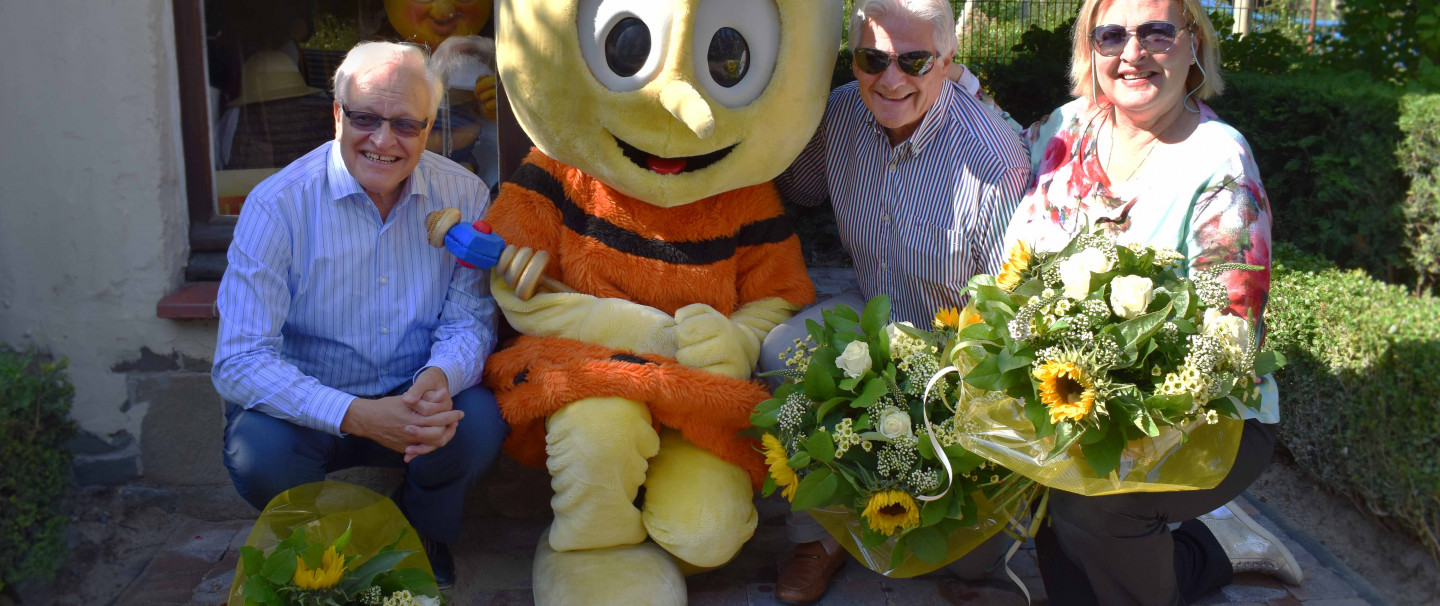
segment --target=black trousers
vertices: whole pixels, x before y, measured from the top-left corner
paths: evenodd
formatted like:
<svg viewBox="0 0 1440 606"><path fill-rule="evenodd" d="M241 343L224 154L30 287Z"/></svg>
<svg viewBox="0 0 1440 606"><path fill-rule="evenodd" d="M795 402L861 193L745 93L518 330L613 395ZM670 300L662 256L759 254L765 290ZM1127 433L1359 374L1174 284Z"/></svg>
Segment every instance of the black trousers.
<svg viewBox="0 0 1440 606"><path fill-rule="evenodd" d="M1192 602L1232 581L1231 564L1213 534L1195 518L1223 505L1242 493L1268 466L1273 452L1277 426L1246 420L1234 466L1221 484L1209 490L1086 497L1055 490L1050 495L1050 519L1035 538L1040 570L1050 603L1058 606L1081 605L1177 605ZM1167 525L1183 522L1173 533Z"/></svg>

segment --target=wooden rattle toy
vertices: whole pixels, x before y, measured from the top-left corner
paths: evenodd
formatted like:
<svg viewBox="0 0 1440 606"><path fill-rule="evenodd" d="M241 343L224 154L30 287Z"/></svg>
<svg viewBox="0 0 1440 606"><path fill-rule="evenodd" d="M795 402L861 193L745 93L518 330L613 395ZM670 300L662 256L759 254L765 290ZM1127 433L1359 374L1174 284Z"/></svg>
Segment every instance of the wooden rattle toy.
<svg viewBox="0 0 1440 606"><path fill-rule="evenodd" d="M546 251L506 244L492 265L485 253L473 250L469 243L479 240L482 234L491 234L491 228L481 219L469 225L462 224L460 212L453 207L431 212L426 219L428 241L432 246L449 250L457 255L462 265L469 267L485 266L498 274L506 284L514 288L518 299L529 300L536 292L574 292L574 290L554 279L545 276L544 271L550 260L550 254ZM468 261L481 261L476 264Z"/></svg>

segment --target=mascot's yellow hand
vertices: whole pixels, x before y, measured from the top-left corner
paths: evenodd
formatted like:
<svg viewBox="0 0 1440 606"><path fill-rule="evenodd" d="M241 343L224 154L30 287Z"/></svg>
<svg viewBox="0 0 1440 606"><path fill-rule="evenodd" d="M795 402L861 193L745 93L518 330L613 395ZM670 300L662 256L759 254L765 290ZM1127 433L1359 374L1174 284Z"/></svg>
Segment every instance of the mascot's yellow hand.
<svg viewBox="0 0 1440 606"><path fill-rule="evenodd" d="M494 76L488 75L479 78L475 84L474 93L481 110L485 118L493 122L497 120L497 101L496 80Z"/></svg>
<svg viewBox="0 0 1440 606"><path fill-rule="evenodd" d="M746 355L745 344L746 338L745 331L725 316L707 304L695 303L677 310L675 317L677 322L675 334L678 348L675 358L682 364L735 378L744 378L750 376L756 358Z"/></svg>
<svg viewBox="0 0 1440 606"><path fill-rule="evenodd" d="M491 274L491 293L510 324L524 335L567 338L640 353L675 357L677 349L674 318L655 308L620 299L602 298L580 293L539 293L527 301L521 301L510 287L497 275Z"/></svg>
<svg viewBox="0 0 1440 606"><path fill-rule="evenodd" d="M679 348L675 357L682 364L737 378L748 378L756 365L761 344L766 334L778 324L793 316L799 307L781 298L775 297L752 302L739 308L728 318L706 304L693 304L676 311L676 341Z"/></svg>

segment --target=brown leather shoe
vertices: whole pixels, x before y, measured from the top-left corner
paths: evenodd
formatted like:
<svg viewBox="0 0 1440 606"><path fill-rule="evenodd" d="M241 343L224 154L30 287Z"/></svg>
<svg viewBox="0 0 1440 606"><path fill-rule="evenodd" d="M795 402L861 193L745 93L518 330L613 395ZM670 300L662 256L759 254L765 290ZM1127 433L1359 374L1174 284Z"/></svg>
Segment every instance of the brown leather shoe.
<svg viewBox="0 0 1440 606"><path fill-rule="evenodd" d="M818 542L798 544L793 554L780 571L776 586L776 598L780 601L789 604L807 605L818 601L826 591L833 574L847 561L847 554L844 549L838 549L832 554L827 552L824 546Z"/></svg>

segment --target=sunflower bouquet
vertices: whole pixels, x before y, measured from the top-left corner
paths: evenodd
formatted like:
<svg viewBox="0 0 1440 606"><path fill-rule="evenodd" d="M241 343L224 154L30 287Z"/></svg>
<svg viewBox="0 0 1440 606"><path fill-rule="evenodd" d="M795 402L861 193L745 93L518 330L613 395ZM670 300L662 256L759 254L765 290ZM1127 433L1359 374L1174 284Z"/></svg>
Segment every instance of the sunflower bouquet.
<svg viewBox="0 0 1440 606"><path fill-rule="evenodd" d="M841 305L822 313L823 322L807 322L808 336L782 355L788 368L773 372L787 379L770 398L757 406L750 420L759 431L769 469L763 493L780 490L795 511L807 510L853 554L879 573L900 577L922 574L953 561L1020 518L1034 484L967 450L958 440L966 430L965 389L956 372L941 372L953 363L949 353L963 321L957 309L941 311L927 329L889 322L890 301L883 295L869 301L862 313Z"/></svg>
<svg viewBox="0 0 1440 606"><path fill-rule="evenodd" d="M269 606L294 605L437 606L443 602L416 534L391 500L361 487L338 482L316 482L291 489L272 500L256 524L241 552L229 599L230 606Z"/></svg>
<svg viewBox="0 0 1440 606"><path fill-rule="evenodd" d="M1225 271L1263 269L1254 265L1218 264L1185 279L1175 272L1184 257L1174 250L1135 244L1120 245L1102 231L1078 234L1058 253L1039 253L1017 243L999 276L979 275L970 282L971 308L980 320L960 331L960 349L977 363L965 374L964 383L976 389L1013 396L991 400L974 414L975 429L960 440L964 447L1047 486L1087 495L1214 487L1232 466L1241 430L1241 409L1260 407L1259 378L1285 364L1274 352L1257 352L1254 329L1246 319L1223 313L1229 305L1227 290L1217 277Z"/></svg>

